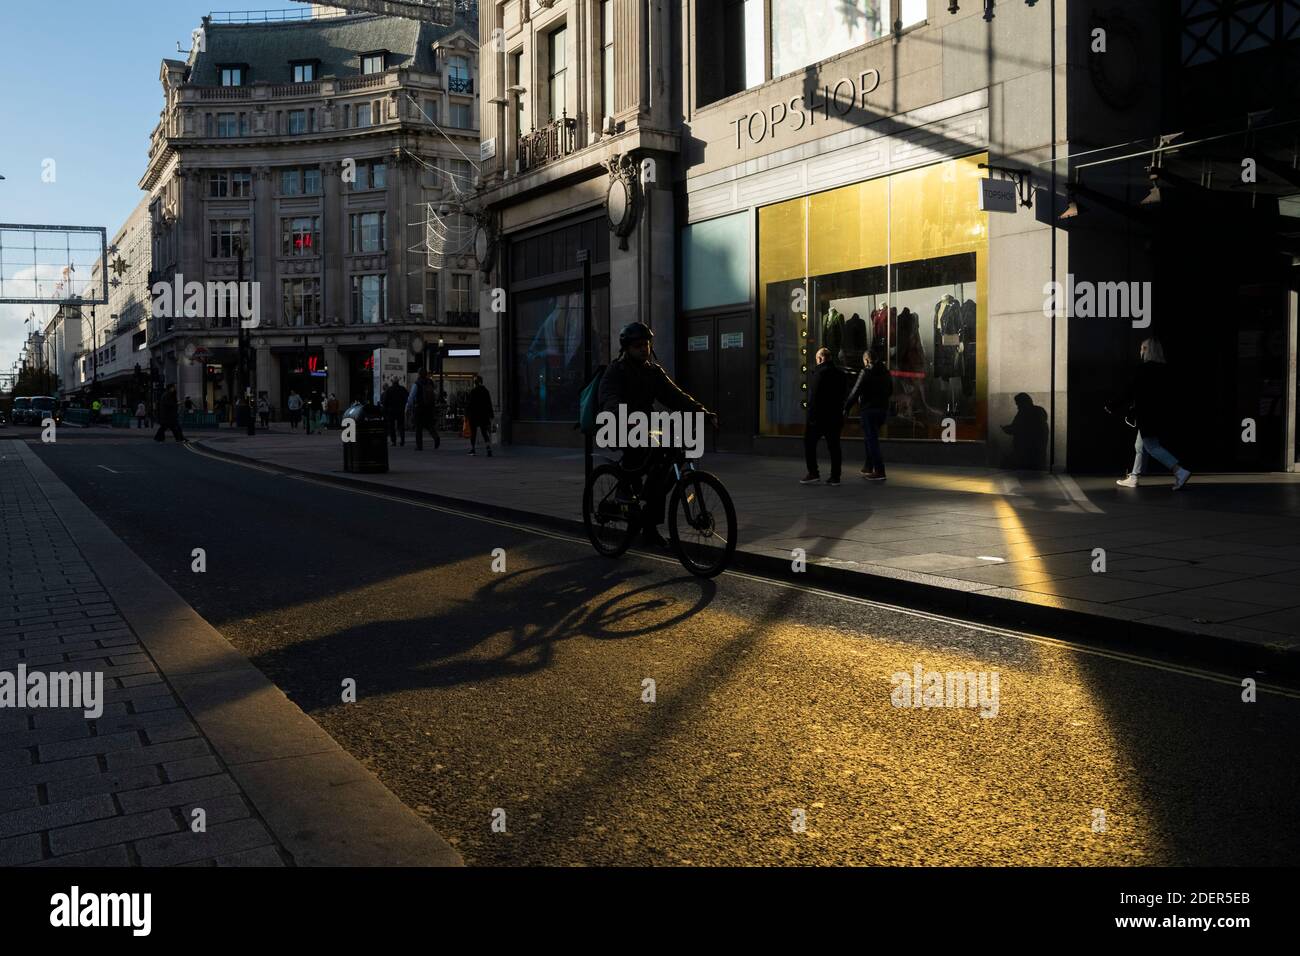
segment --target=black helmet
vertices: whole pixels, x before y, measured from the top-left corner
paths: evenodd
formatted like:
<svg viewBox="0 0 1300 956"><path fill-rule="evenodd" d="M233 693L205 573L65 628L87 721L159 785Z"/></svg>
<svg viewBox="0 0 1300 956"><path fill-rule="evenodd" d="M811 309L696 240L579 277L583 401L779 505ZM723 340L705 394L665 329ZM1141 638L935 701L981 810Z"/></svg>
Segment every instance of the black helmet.
<svg viewBox="0 0 1300 956"><path fill-rule="evenodd" d="M647 326L637 320L624 326L619 332L619 343L621 348L626 348L629 343L640 341L652 341L654 332Z"/></svg>

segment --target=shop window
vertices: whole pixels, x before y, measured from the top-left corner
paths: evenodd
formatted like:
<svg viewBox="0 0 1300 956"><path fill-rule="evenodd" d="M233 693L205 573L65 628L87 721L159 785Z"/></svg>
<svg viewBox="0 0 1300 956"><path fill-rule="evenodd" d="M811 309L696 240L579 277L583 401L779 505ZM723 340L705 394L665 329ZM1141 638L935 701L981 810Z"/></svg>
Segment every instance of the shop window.
<svg viewBox="0 0 1300 956"><path fill-rule="evenodd" d="M762 84L766 78L764 10L767 0L725 0L721 3L697 4L697 56L699 105L703 106L722 98Z"/></svg>
<svg viewBox="0 0 1300 956"><path fill-rule="evenodd" d="M351 253L366 253L381 252L385 250L385 226L386 214L382 212L370 212L350 215Z"/></svg>
<svg viewBox="0 0 1300 956"><path fill-rule="evenodd" d="M574 421L584 380L582 289L579 281L515 297L515 327L514 342L516 418L522 421ZM609 361L610 353L608 287L606 278L594 278L591 292L593 368Z"/></svg>
<svg viewBox="0 0 1300 956"><path fill-rule="evenodd" d="M745 212L691 225L685 228L682 235L683 310L689 311L747 302L750 297L750 214Z"/></svg>
<svg viewBox="0 0 1300 956"><path fill-rule="evenodd" d="M772 76L781 76L826 59L882 36L889 5L888 0L771 0L771 36Z"/></svg>
<svg viewBox="0 0 1300 956"><path fill-rule="evenodd" d="M318 255L320 250L320 218L315 216L282 218L282 256L291 257L306 257Z"/></svg>
<svg viewBox="0 0 1300 956"><path fill-rule="evenodd" d="M853 375L862 368L864 353L879 349L895 378L893 406L884 434L891 438L941 439L946 419L952 419L959 441L986 438L985 356L982 351L987 275L987 215L978 210L978 164L984 157L978 156L914 170L759 209L760 433L771 435L796 435L802 433L810 373L819 347L831 350L831 361Z"/></svg>

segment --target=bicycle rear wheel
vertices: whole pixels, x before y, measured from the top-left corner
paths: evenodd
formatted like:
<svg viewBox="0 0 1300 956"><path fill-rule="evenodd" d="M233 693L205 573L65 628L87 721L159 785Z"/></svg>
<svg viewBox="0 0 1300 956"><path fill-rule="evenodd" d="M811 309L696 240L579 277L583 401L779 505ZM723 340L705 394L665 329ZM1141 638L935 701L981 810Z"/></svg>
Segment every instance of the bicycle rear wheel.
<svg viewBox="0 0 1300 956"><path fill-rule="evenodd" d="M699 577L712 577L724 571L733 556L737 541L737 520L732 500L720 480L710 473L689 471L675 484L671 497L668 523L671 546L685 568Z"/></svg>
<svg viewBox="0 0 1300 956"><path fill-rule="evenodd" d="M631 544L638 524L636 503L625 483L620 469L614 464L604 464L594 470L584 490L583 505L583 519L587 534L596 551L606 557L615 558L627 551Z"/></svg>

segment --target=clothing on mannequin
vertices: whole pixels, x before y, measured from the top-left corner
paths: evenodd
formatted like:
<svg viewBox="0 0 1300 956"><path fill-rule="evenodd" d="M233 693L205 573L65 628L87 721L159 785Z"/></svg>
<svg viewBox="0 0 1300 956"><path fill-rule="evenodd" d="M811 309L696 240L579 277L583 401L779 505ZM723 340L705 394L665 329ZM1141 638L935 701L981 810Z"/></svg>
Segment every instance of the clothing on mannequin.
<svg viewBox="0 0 1300 956"><path fill-rule="evenodd" d="M844 367L852 369L861 365L863 355L867 349L867 329L865 321L855 312L844 324L844 344L840 355L841 363Z"/></svg>
<svg viewBox="0 0 1300 956"><path fill-rule="evenodd" d="M841 350L844 339L844 316L832 306L823 318L822 327L822 345L835 355Z"/></svg>

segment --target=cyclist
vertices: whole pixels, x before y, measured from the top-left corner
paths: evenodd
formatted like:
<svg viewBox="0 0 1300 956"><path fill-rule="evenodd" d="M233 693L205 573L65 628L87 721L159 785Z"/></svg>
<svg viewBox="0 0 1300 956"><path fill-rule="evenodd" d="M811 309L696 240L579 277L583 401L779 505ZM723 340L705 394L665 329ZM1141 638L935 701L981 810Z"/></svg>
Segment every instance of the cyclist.
<svg viewBox="0 0 1300 956"><path fill-rule="evenodd" d="M653 331L644 324L636 320L624 326L619 333L620 353L604 373L598 392L600 410L617 414L620 405L625 405L628 412L652 413L656 401L671 411L703 412L717 428L717 416L676 384L663 367L656 362L652 343ZM638 471L647 465L644 490L646 504L643 514L643 538L646 544L660 546L667 544L656 528L664 519L665 497L671 485L672 475L668 463L650 453L654 449L624 449L622 464L629 471Z"/></svg>

